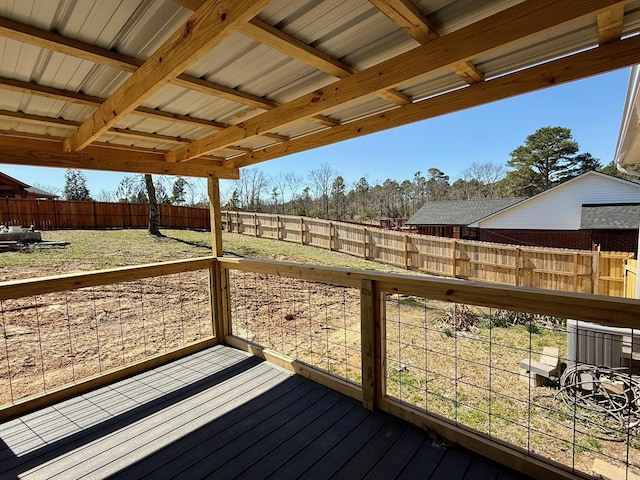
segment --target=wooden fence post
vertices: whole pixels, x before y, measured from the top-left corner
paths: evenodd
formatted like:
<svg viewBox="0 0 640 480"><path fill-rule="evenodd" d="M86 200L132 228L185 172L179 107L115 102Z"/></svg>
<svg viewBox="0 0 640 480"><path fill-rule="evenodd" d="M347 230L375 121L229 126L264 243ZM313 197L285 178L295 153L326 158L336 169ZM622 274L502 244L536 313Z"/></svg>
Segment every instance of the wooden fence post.
<svg viewBox="0 0 640 480"><path fill-rule="evenodd" d="M363 258L366 260L368 257L367 253L368 241L368 229L365 227L363 227Z"/></svg>
<svg viewBox="0 0 640 480"><path fill-rule="evenodd" d="M592 294L599 294L599 279L600 275L599 271L600 257L600 245L594 245L592 252Z"/></svg>
<svg viewBox="0 0 640 480"><path fill-rule="evenodd" d="M405 234L404 240L405 258L405 269L409 270L410 268L410 248L411 240L408 234Z"/></svg>
<svg viewBox="0 0 640 480"><path fill-rule="evenodd" d="M53 225L52 229L58 229L58 224L57 205L57 200L54 199L53 202L53 212L54 214Z"/></svg>
<svg viewBox="0 0 640 480"><path fill-rule="evenodd" d="M459 257L459 243L458 241L454 239L453 242L452 263L452 278L457 278L457 264L458 264L457 260Z"/></svg>
<svg viewBox="0 0 640 480"><path fill-rule="evenodd" d="M301 245L304 245L305 243L305 232L304 221L304 217L300 217L300 227L301 241Z"/></svg>
<svg viewBox="0 0 640 480"><path fill-rule="evenodd" d="M521 266L520 268L521 260L521 249L520 247L516 247L515 266L515 286L520 286L521 282L520 280Z"/></svg>
<svg viewBox="0 0 640 480"><path fill-rule="evenodd" d="M363 279L361 283L361 343L362 377L363 406L369 410L373 410L385 393L385 361L384 346L385 342L384 309L384 295L377 290L375 281L368 279Z"/></svg>
<svg viewBox="0 0 640 480"><path fill-rule="evenodd" d="M334 242L334 227L333 222L329 221L329 247L330 251L334 251L335 247Z"/></svg>

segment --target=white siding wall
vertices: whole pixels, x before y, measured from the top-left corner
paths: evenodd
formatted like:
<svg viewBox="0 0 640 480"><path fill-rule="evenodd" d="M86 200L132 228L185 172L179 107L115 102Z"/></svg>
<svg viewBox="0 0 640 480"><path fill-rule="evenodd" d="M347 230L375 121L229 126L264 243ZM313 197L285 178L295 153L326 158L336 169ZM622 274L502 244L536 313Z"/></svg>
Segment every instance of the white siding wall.
<svg viewBox="0 0 640 480"><path fill-rule="evenodd" d="M640 203L640 185L636 185L599 174L588 174L541 194L474 225L483 228L518 229L578 230L580 226L581 204Z"/></svg>

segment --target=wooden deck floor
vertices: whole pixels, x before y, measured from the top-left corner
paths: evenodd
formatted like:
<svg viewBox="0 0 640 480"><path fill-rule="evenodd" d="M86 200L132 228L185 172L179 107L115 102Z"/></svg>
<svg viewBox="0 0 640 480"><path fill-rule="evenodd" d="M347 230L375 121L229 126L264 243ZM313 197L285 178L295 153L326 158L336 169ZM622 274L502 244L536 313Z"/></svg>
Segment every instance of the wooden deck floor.
<svg viewBox="0 0 640 480"><path fill-rule="evenodd" d="M440 445L429 440L422 431L385 414L367 412L356 401L229 347L218 346L126 380L0 425L0 478L174 478L300 478L389 479L393 478L476 479L515 479L521 476L464 449Z"/></svg>

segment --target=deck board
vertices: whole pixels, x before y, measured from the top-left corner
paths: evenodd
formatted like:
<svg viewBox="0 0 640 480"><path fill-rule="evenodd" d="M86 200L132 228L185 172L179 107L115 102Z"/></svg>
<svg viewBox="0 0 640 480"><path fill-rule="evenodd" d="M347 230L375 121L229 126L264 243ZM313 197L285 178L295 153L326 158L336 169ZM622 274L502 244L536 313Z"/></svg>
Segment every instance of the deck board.
<svg viewBox="0 0 640 480"><path fill-rule="evenodd" d="M367 478L371 480L395 478L497 478L505 473L512 479L523 477L464 449L436 444L421 430L383 413L367 411L356 401L235 349L217 346L114 384L7 422L0 425L0 478L14 479L65 478L278 478Z"/></svg>

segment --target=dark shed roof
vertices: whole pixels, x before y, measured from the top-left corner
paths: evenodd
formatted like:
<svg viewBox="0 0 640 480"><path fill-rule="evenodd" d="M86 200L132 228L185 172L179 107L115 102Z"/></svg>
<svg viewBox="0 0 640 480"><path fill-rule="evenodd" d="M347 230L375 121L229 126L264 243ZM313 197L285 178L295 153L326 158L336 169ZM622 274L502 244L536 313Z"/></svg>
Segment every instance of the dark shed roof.
<svg viewBox="0 0 640 480"><path fill-rule="evenodd" d="M640 225L640 204L613 204L605 205L586 204L582 205L581 220L580 229L638 229Z"/></svg>
<svg viewBox="0 0 640 480"><path fill-rule="evenodd" d="M411 225L467 225L495 213L524 200L526 198L504 198L500 199L465 200L443 201L428 201L405 223Z"/></svg>

